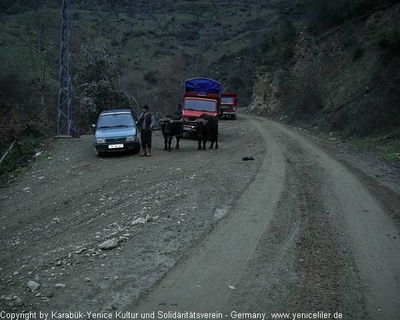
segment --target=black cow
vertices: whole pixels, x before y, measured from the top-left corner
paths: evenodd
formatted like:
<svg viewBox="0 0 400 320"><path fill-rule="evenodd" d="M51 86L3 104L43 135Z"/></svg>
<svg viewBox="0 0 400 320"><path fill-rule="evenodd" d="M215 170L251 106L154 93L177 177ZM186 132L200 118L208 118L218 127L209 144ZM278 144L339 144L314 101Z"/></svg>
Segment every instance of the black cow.
<svg viewBox="0 0 400 320"><path fill-rule="evenodd" d="M202 114L196 121L197 122L196 129L197 136L198 142L198 150L206 150L206 143L209 139L211 142L209 149L213 149L215 144L215 149L218 149L218 117L211 116L206 114Z"/></svg>
<svg viewBox="0 0 400 320"><path fill-rule="evenodd" d="M183 123L181 122L174 122L181 119L180 115L176 114L171 114L173 115L167 115L165 121L162 121L162 125L161 125L163 137L164 137L164 150L167 151L171 151L171 146L173 137L175 136L176 140L176 145L175 149L179 149L179 142L181 138L183 135ZM168 121L171 120L173 121Z"/></svg>

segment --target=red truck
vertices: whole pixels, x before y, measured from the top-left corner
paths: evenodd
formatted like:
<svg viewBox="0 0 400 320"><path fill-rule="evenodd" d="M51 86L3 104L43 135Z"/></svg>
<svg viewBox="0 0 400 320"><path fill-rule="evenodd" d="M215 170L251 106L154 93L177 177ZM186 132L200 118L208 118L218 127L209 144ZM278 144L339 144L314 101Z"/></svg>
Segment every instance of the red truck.
<svg viewBox="0 0 400 320"><path fill-rule="evenodd" d="M221 98L221 103L219 117L222 118L227 118L231 119L236 120L236 115L238 102L237 93L231 92L223 92Z"/></svg>
<svg viewBox="0 0 400 320"><path fill-rule="evenodd" d="M221 95L221 83L215 80L207 78L192 78L194 79L189 79L184 82L184 88L182 108L181 114L182 118L187 120L183 127L183 132L194 131L195 124L194 121L199 118L202 114L206 114L217 117L220 113Z"/></svg>

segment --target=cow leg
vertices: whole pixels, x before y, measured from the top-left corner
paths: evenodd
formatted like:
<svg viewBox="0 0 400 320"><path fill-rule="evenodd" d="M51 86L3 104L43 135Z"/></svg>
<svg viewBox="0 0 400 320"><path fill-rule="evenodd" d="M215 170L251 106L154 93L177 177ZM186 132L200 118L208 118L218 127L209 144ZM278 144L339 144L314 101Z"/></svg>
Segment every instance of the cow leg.
<svg viewBox="0 0 400 320"><path fill-rule="evenodd" d="M214 147L214 142L212 139L209 149L213 149Z"/></svg>
<svg viewBox="0 0 400 320"><path fill-rule="evenodd" d="M176 149L179 149L180 148L179 144L180 140L180 137L176 137Z"/></svg>
<svg viewBox="0 0 400 320"><path fill-rule="evenodd" d="M198 150L201 150L201 141L199 138L198 143Z"/></svg>
<svg viewBox="0 0 400 320"><path fill-rule="evenodd" d="M169 137L168 142L168 151L171 151L171 149L172 137Z"/></svg>
<svg viewBox="0 0 400 320"><path fill-rule="evenodd" d="M205 140L207 139L203 140L203 145L202 150L206 150L206 146L207 140Z"/></svg>
<svg viewBox="0 0 400 320"><path fill-rule="evenodd" d="M215 146L215 150L216 149L220 148L218 146L218 133L216 136Z"/></svg>
<svg viewBox="0 0 400 320"><path fill-rule="evenodd" d="M167 151L167 139L165 136L164 141L164 151Z"/></svg>

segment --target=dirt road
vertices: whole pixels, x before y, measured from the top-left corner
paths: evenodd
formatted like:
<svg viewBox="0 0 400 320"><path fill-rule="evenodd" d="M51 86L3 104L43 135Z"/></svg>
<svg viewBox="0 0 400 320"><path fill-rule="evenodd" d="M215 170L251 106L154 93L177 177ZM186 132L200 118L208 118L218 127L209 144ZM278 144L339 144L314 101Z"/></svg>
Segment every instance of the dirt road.
<svg viewBox="0 0 400 320"><path fill-rule="evenodd" d="M1 220L0 252L1 258L0 309L50 311L176 311L221 312L227 319L236 318L232 311L266 313L270 319L272 312L341 312L344 319L397 319L400 312L400 242L399 235L400 207L397 173L392 171L380 180L370 174L380 168L354 168L349 155L343 155L324 141L261 118L241 116L238 121L220 122L221 141L219 150L196 151L196 141L184 140L180 151L162 152L161 137L155 136L154 156L148 159L125 155L95 158L90 147L91 136L77 140L56 141L51 153L27 170L9 187L0 189ZM119 240L118 246L110 250L99 250L98 245L108 239ZM37 282L41 288L32 291L26 287L29 280ZM242 156L253 156L255 161L242 161Z"/></svg>

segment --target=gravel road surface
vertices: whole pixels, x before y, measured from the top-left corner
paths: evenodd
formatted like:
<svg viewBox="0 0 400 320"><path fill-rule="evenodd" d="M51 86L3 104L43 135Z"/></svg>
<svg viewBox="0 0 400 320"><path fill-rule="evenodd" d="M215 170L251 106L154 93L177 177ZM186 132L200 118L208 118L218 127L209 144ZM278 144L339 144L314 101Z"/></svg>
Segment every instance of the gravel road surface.
<svg viewBox="0 0 400 320"><path fill-rule="evenodd" d="M152 158L142 158L137 155L117 154L99 158L94 155L91 145L92 136L68 140L55 140L37 161L24 170L12 184L0 188L0 310L11 312L34 311L129 311L133 312L174 311L221 312L225 319L238 318L231 312L252 313L265 313L269 319L273 312L310 312L343 313L343 319L398 319L400 314L400 210L399 175L395 168L384 169L365 158L361 163L355 155L344 154L339 145L262 118L241 115L237 121L220 121L220 150L197 151L197 141L184 138L180 150L162 151L163 144L159 131L154 134L154 149ZM244 156L253 156L255 161L241 161Z"/></svg>

